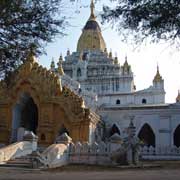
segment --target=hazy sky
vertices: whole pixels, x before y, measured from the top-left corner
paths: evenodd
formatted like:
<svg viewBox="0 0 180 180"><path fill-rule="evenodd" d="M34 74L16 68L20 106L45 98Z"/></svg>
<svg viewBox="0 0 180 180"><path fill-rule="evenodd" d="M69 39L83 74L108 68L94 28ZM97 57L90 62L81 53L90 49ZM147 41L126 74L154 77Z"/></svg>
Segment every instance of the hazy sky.
<svg viewBox="0 0 180 180"><path fill-rule="evenodd" d="M133 45L128 45L122 42L120 37L117 32L107 25L103 26L101 24L102 33L105 40L108 51L112 48L113 55L118 54L120 64L123 65L126 54L127 54L129 64L132 66L132 70L134 73L137 90L145 89L152 85L152 81L156 73L157 62L159 64L160 72L165 82L166 100L167 103L174 102L177 95L178 89L180 89L180 52L176 51L175 48L170 47L166 44L160 43L157 45L148 44L144 46L139 47L138 50L134 50ZM59 57L61 53L65 56L68 48L69 48L71 52L76 51L77 42L80 36L82 29L86 22L89 16L90 11L89 8L81 8L81 5L88 5L88 0L79 0L79 3L72 5L66 5L66 10L68 14L72 14L73 17L70 21L71 25L66 32L68 35L62 38L57 38L53 43L49 44L46 49L47 55L42 55L39 59L40 64L49 68L52 57L54 57L57 63ZM101 11L102 7L102 3L96 3L96 14Z"/></svg>

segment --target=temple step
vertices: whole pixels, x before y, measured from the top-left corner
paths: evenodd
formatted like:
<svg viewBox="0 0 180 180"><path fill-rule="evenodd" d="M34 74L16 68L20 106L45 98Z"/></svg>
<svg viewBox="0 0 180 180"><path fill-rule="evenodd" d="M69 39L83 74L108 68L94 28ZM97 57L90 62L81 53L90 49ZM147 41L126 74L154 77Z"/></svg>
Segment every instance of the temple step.
<svg viewBox="0 0 180 180"><path fill-rule="evenodd" d="M37 169L37 168L34 164L33 158L34 160L34 155L32 154L33 155L29 155L22 157L14 159L8 161L3 164L0 164L0 167L4 167L15 168L24 168L33 169Z"/></svg>

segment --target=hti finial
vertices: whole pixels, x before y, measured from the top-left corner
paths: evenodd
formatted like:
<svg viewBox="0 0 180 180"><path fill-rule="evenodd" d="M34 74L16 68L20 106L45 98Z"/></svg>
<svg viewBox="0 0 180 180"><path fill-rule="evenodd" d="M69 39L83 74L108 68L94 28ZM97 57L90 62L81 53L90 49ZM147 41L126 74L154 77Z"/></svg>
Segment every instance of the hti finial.
<svg viewBox="0 0 180 180"><path fill-rule="evenodd" d="M90 4L91 12L90 19L94 19L95 18L94 9L95 9L94 0L91 0L91 6Z"/></svg>
<svg viewBox="0 0 180 180"><path fill-rule="evenodd" d="M125 56L125 62L129 61L128 60L127 53Z"/></svg>
<svg viewBox="0 0 180 180"><path fill-rule="evenodd" d="M157 61L157 72L159 72L159 63Z"/></svg>
<svg viewBox="0 0 180 180"><path fill-rule="evenodd" d="M160 77L159 65L157 62L157 73Z"/></svg>
<svg viewBox="0 0 180 180"><path fill-rule="evenodd" d="M159 82L163 80L161 74L160 76L159 65L157 63L157 71L153 81L155 82Z"/></svg>
<svg viewBox="0 0 180 180"><path fill-rule="evenodd" d="M178 90L178 95L176 99L176 102L179 103L180 103L180 90Z"/></svg>

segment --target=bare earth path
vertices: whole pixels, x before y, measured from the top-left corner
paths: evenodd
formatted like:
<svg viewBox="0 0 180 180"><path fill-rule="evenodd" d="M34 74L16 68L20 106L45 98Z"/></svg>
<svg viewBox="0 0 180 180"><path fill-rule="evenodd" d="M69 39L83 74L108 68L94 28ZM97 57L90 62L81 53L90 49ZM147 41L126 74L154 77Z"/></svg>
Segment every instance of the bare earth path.
<svg viewBox="0 0 180 180"><path fill-rule="evenodd" d="M6 169L1 168L0 171L0 180L72 180L104 180L180 180L180 167L175 167L177 168L168 168L146 169L140 169L126 170L118 169L120 170L101 169L96 171L95 169L91 170L86 170L88 169L82 170L63 170L41 171L29 171Z"/></svg>

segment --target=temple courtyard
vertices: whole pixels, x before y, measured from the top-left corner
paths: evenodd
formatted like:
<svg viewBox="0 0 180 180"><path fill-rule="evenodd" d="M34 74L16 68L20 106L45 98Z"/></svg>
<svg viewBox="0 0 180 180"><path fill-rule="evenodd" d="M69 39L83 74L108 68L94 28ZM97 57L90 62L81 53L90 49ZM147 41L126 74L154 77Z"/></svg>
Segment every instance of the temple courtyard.
<svg viewBox="0 0 180 180"><path fill-rule="evenodd" d="M39 171L39 170L16 169L2 168L0 168L0 180L37 180L41 179L46 180L67 180L71 179L75 180L79 180L83 179L88 180L145 180L143 179L150 180L179 180L180 174L180 162L176 161L177 162L153 162L153 165L148 167L142 168L128 168L118 167L112 168L108 167L90 166L71 166L63 167L56 169Z"/></svg>

